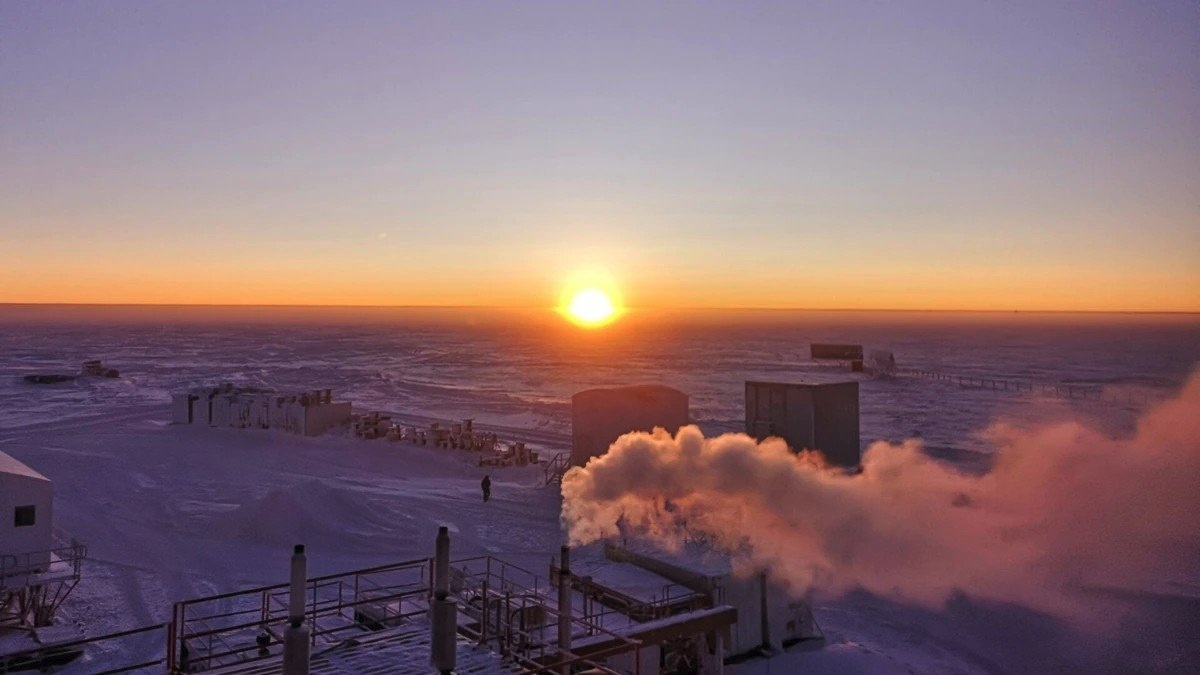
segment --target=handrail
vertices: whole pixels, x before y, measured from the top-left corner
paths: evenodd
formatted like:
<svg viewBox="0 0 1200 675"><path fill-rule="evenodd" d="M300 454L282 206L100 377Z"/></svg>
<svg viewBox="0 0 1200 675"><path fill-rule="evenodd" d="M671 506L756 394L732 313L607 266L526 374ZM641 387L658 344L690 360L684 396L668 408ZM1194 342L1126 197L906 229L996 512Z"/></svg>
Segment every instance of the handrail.
<svg viewBox="0 0 1200 675"><path fill-rule="evenodd" d="M965 387L998 391L1025 392L1036 393L1060 398L1090 400L1119 405L1146 405L1154 400L1154 396L1147 392L1136 392L1126 391L1120 394L1106 390L1103 385L1090 385L1079 383L1050 383L1002 378L954 374L917 368L899 368L892 372L900 376L918 377Z"/></svg>
<svg viewBox="0 0 1200 675"><path fill-rule="evenodd" d="M26 577L26 584L35 576L49 573L56 563L70 566L71 577L79 577L82 560L86 559L88 551L86 545L73 541L70 545L41 550L12 554L0 554L0 588L5 587L4 580L9 578Z"/></svg>
<svg viewBox="0 0 1200 675"><path fill-rule="evenodd" d="M44 645L6 654L0 654L0 673L24 671L31 667L31 662L39 661L55 654L101 642L118 639L164 629L170 630L171 623L161 623L98 636ZM166 660L165 655L159 658L137 663L118 665L113 668L96 672L96 675L113 675L164 664ZM17 670L12 670L8 667L14 662L18 664Z"/></svg>
<svg viewBox="0 0 1200 675"><path fill-rule="evenodd" d="M168 667L174 672L184 671L195 664L221 665L224 659L235 658L240 662L253 661L270 655L264 648L277 644L279 639L276 629L285 625L286 598L290 584L280 583L176 602L173 612L171 639L167 647ZM410 560L310 578L306 584L306 616L309 620L312 644L337 642L344 639L339 636L349 630L363 631L369 629L361 622L358 607L380 606L403 601L423 599L429 593L431 561L428 557ZM402 619L412 612L383 609L384 621ZM274 641L264 645L257 640L263 631L275 637Z"/></svg>
<svg viewBox="0 0 1200 675"><path fill-rule="evenodd" d="M547 486L561 478L569 468L570 462L570 458L569 453L561 452L556 454L552 460L548 462L544 469L543 485Z"/></svg>
<svg viewBox="0 0 1200 675"><path fill-rule="evenodd" d="M112 674L163 666L168 673L181 673L239 663L248 663L279 655L279 628L285 624L285 616L273 606L287 584L278 584L175 602L169 622L100 636L47 645L0 657L0 674L11 671L14 656L28 666L30 658L43 659L57 652L165 629L166 648L162 656L145 662L120 664L104 673ZM500 651L532 671L542 671L547 663L563 666L575 663L596 665L596 655L585 658L561 650L545 636L556 624L559 613L548 596L539 591L538 576L526 569L483 554L452 561L452 565L465 572L462 589L456 592L463 612L479 619L477 631L460 625L462 634L474 633L481 644L495 640ZM419 559L312 578L306 585L306 610L314 646L320 644L323 651L344 643L349 634L394 625L429 611L423 601L432 591L430 558ZM592 634L607 634L616 640L611 653L640 649L640 641L616 633L588 617L570 616L570 623ZM528 610L536 607L538 612L534 625L527 624ZM272 637L266 644L258 641L263 632ZM384 575L400 573L395 584ZM373 612L359 612L360 607L379 608Z"/></svg>

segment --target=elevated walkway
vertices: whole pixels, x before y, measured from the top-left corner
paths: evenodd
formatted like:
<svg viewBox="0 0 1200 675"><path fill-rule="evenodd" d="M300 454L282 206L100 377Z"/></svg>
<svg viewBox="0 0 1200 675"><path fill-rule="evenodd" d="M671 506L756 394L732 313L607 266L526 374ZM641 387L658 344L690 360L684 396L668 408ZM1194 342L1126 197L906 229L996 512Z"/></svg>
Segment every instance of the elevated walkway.
<svg viewBox="0 0 1200 675"><path fill-rule="evenodd" d="M1155 401L1156 397L1146 391L1130 389L1115 389L1098 384L1091 384L1080 382L1058 383L1046 383L1014 379L955 374L923 369L909 368L899 368L890 373L895 376L925 379L966 388L1016 393L1027 393L1063 399L1089 400L1119 405L1144 406Z"/></svg>
<svg viewBox="0 0 1200 675"><path fill-rule="evenodd" d="M341 643L322 652L314 654L310 662L310 674L315 675L381 675L402 672L426 672L430 654L430 626L427 615L421 615L400 626L346 639ZM527 671L514 663L502 659L499 654L459 636L456 672L463 675L516 675ZM267 660L215 669L209 672L224 675L274 675L282 672L281 657Z"/></svg>
<svg viewBox="0 0 1200 675"><path fill-rule="evenodd" d="M37 627L49 625L57 609L80 581L82 561L87 557L87 547L72 540L70 544L48 551L0 555L0 627L9 626Z"/></svg>
<svg viewBox="0 0 1200 675"><path fill-rule="evenodd" d="M571 468L570 461L570 453L563 452L555 455L551 461L547 463L544 469L544 486L557 485L561 485L563 476Z"/></svg>

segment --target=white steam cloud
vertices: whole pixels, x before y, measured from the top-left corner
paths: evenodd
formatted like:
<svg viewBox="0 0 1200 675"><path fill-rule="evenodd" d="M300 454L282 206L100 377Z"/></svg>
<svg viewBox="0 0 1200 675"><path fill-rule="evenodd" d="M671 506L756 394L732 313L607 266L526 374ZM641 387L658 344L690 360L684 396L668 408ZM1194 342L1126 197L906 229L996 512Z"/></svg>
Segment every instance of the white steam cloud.
<svg viewBox="0 0 1200 675"><path fill-rule="evenodd" d="M603 455L564 476L562 517L573 543L582 544L624 533L648 536L669 547L699 534L745 563L769 570L796 593L839 593L858 587L889 597L936 607L957 591L981 599L1014 603L1066 617L1088 609L1083 588L1141 591L1200 574L1200 375L1194 375L1176 398L1147 411L1130 437L1113 438L1072 422L1025 430L998 424L987 431L996 453L994 468L985 475L963 474L926 456L915 439L898 445L878 441L864 453L862 475L848 476L822 470L816 456L792 454L781 440L756 441L741 433L706 439L696 427L683 427L674 437L662 430L624 435Z"/></svg>

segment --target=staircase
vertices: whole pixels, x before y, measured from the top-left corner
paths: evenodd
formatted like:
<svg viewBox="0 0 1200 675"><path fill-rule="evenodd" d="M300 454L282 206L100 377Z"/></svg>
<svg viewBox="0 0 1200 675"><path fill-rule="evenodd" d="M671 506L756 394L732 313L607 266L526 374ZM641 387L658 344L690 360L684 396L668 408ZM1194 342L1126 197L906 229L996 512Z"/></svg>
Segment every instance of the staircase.
<svg viewBox="0 0 1200 675"><path fill-rule="evenodd" d="M561 484L563 476L570 467L570 460L569 453L564 452L556 454L550 462L544 467L544 486L548 486L554 484Z"/></svg>

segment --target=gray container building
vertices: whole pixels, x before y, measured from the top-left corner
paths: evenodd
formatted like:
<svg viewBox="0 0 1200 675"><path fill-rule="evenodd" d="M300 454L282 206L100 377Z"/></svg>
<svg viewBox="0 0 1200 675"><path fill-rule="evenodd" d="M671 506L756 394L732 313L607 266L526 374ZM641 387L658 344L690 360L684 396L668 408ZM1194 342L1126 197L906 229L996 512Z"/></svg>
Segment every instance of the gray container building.
<svg viewBox="0 0 1200 675"><path fill-rule="evenodd" d="M746 433L759 440L774 437L783 438L795 453L804 449L819 450L830 464L845 467L858 467L860 459L859 389L856 381L816 384L799 384L747 381L745 397L746 409Z"/></svg>
<svg viewBox="0 0 1200 675"><path fill-rule="evenodd" d="M674 435L681 426L689 424L688 396L680 391L662 385L639 385L623 387L592 389L577 393L572 398L572 449L570 457L572 466L582 466L592 458L606 453L610 445L623 434L636 431L651 431L656 427L662 427Z"/></svg>

